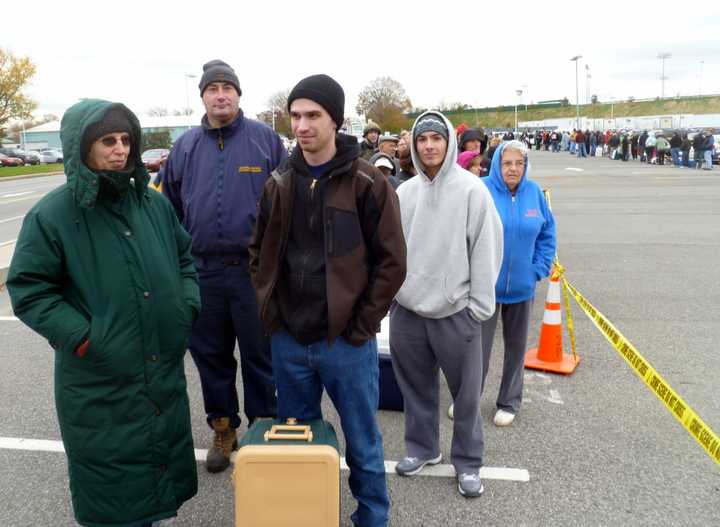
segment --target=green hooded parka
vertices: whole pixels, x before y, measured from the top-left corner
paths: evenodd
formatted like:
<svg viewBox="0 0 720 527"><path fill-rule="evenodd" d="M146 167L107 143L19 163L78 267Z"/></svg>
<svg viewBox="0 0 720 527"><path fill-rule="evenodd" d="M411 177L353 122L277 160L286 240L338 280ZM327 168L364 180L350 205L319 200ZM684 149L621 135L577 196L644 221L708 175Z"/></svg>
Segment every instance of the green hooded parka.
<svg viewBox="0 0 720 527"><path fill-rule="evenodd" d="M16 316L47 340L55 351L55 397L58 419L67 457L73 506L77 521L86 527L130 526L175 516L180 505L197 493L197 478L184 367L187 339L200 306L198 283L191 253L191 239L178 221L171 204L160 194L147 188L149 176L140 159L140 128L138 120L124 105L97 100L85 100L71 107L62 118L61 131L67 183L47 194L26 215L11 264L7 284ZM132 167L131 186L113 199L101 190L100 176L85 165L81 156L81 139L88 126L100 120L111 108L125 111L133 129L128 167ZM87 337L90 345L82 358L74 351Z"/></svg>

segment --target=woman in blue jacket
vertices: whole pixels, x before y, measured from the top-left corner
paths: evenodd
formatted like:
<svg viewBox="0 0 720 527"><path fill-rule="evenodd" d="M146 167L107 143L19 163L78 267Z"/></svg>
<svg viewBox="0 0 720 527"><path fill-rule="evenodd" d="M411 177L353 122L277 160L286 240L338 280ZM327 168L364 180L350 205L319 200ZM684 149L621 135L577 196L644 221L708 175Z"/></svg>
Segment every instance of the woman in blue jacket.
<svg viewBox="0 0 720 527"><path fill-rule="evenodd" d="M493 198L503 225L504 243L503 262L496 285L496 309L494 315L482 324L483 376L483 389L485 383L498 316L502 318L504 346L505 350L502 380L496 404L498 409L494 418L495 426L509 426L519 411L522 399L524 359L526 351L530 316L537 282L548 276L556 250L556 234L555 221L540 187L528 177L529 167L526 145L519 141L510 141L500 145L493 156L489 176L483 179Z"/></svg>

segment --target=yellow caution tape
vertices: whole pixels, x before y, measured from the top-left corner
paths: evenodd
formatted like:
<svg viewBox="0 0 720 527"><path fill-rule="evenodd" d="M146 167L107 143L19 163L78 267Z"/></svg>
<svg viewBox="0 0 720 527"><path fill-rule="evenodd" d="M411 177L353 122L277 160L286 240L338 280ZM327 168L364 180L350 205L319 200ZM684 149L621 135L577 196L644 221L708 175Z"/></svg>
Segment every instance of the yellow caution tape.
<svg viewBox="0 0 720 527"><path fill-rule="evenodd" d="M576 348L576 344L574 326L570 305L570 300L566 285L566 281L563 277L562 282L562 290L564 299L568 329L568 331L570 338L572 354L576 364L578 360Z"/></svg>
<svg viewBox="0 0 720 527"><path fill-rule="evenodd" d="M578 360L576 348L576 344L574 326L570 304L569 296L565 284L564 274L566 269L560 264L556 254L551 274L552 279L561 278L562 290L564 301L567 321L568 331L570 338L572 354L576 364ZM549 202L549 191L544 191L548 193L546 197Z"/></svg>
<svg viewBox="0 0 720 527"><path fill-rule="evenodd" d="M713 431L683 399L675 392L665 380L618 330L586 299L568 282L566 278L562 277L563 287L569 291L588 316L635 372L645 383L670 412L704 449L715 462L720 464L720 438Z"/></svg>

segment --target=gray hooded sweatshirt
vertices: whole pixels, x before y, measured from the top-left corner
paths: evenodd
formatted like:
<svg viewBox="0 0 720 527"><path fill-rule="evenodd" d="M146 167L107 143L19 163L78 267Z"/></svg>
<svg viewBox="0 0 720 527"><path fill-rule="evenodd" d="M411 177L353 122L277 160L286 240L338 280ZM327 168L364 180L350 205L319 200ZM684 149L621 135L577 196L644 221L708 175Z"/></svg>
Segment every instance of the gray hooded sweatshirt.
<svg viewBox="0 0 720 527"><path fill-rule="evenodd" d="M480 179L457 164L457 142L452 124L440 112L430 111L419 116L415 123L430 112L444 121L449 133L447 154L437 175L431 180L426 175L413 141L411 145L412 160L418 175L397 188L400 203L402 224L407 246L407 277L395 299L399 304L423 317L436 319L447 317L467 308L476 320L481 321L490 318L495 310L495 285L501 266L503 254L503 228L490 193Z"/></svg>

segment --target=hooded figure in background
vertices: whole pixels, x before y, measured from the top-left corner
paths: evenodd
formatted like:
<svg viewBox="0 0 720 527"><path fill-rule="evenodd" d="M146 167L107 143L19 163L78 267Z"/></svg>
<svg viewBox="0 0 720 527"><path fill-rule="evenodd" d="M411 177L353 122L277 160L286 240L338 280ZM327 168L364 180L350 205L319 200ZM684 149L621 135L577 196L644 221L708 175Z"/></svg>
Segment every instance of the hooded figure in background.
<svg viewBox="0 0 720 527"><path fill-rule="evenodd" d="M181 226L170 203L158 193L147 189L149 176L140 159L141 130L137 118L124 105L100 100L84 100L66 111L60 127L68 182L48 194L26 215L6 281L16 316L47 340L54 350L56 410L67 457L73 508L77 521L83 526L139 526L175 516L179 507L197 493L197 476L183 363L189 331L200 308L198 283L191 253L191 238Z"/></svg>

